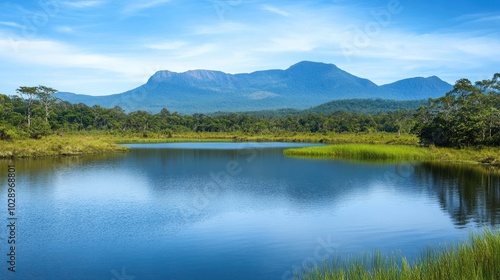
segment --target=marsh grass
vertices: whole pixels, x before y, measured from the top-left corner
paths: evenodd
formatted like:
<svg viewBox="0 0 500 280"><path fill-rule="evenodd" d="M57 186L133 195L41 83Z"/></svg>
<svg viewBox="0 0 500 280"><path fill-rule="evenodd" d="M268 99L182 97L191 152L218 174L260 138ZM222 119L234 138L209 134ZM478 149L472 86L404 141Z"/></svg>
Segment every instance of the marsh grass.
<svg viewBox="0 0 500 280"><path fill-rule="evenodd" d="M82 135L62 136L52 135L41 139L27 139L12 141L0 141L0 158L32 158L56 156L73 156L91 154L100 154L118 152L125 152L129 150L129 148L118 145L106 137L101 137Z"/></svg>
<svg viewBox="0 0 500 280"><path fill-rule="evenodd" d="M406 134L398 135L395 133L361 133L357 134L353 133L344 133L340 134L336 133L329 133L325 134L317 133L279 133L277 134L268 134L246 135L247 134L236 135L234 138L235 141L252 141L261 142L265 141L278 142L305 142L314 143L337 144L358 143L381 144L404 145L418 145L418 138L414 135Z"/></svg>
<svg viewBox="0 0 500 280"><path fill-rule="evenodd" d="M345 279L378 279L382 280L391 279L416 280L451 279L500 279L500 233L498 229L494 231L487 229L480 233L471 234L468 241L439 248L429 248L422 253L421 257L410 263L406 258L399 253L388 256L377 253L356 258L336 259L320 268L315 269L300 277L307 280L320 279L328 280Z"/></svg>
<svg viewBox="0 0 500 280"><path fill-rule="evenodd" d="M124 152L129 149L116 144L187 142L298 142L336 144L335 146L315 147L300 149L293 149L285 151L285 155L306 157L329 158L340 158L350 160L392 161L411 160L431 160L450 161L470 163L483 163L495 166L500 166L500 148L470 149L422 148L417 146L418 140L414 135L404 134L400 135L388 133L342 134L301 133L251 134L238 133L196 132L190 132L167 135L163 134L131 134L107 133L100 131L80 131L73 133L60 133L36 140L32 139L20 139L8 141L0 140L0 158L18 158L56 156L62 156Z"/></svg>
<svg viewBox="0 0 500 280"><path fill-rule="evenodd" d="M496 166L500 165L500 148L466 149L438 148L434 147L420 147L412 145L388 145L366 144L339 144L334 145L287 149L283 153L288 156L322 158L335 158L353 160L363 160L408 161L427 161L458 162L491 165Z"/></svg>
<svg viewBox="0 0 500 280"><path fill-rule="evenodd" d="M284 151L285 155L294 156L330 157L335 158L359 159L364 160L422 160L429 159L430 155L427 149L413 146L391 145L351 144L341 144L336 145L288 149Z"/></svg>

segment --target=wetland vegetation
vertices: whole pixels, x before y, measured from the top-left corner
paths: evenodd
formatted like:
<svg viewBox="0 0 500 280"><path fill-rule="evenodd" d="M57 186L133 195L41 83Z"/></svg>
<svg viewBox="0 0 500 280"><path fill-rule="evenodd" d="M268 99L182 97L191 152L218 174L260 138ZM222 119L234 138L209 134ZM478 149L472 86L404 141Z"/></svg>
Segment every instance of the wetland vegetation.
<svg viewBox="0 0 500 280"><path fill-rule="evenodd" d="M317 268L302 278L307 280L320 279L328 280L347 279L378 279L382 280L391 279L417 280L450 279L499 279L500 273L500 231L485 230L481 233L471 234L469 241L446 246L442 248L429 248L423 252L421 257L413 262L409 262L405 257L395 253L391 256L375 253L361 257L334 260L332 264L326 264L321 268Z"/></svg>

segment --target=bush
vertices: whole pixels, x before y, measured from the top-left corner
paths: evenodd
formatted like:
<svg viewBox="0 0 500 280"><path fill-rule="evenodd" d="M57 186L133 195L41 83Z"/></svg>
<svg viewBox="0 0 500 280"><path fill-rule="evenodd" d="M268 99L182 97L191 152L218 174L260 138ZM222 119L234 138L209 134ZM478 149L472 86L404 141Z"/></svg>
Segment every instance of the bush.
<svg viewBox="0 0 500 280"><path fill-rule="evenodd" d="M50 134L52 132L49 124L42 119L38 117L34 117L31 121L31 125L28 130L29 136L34 139L39 139Z"/></svg>
<svg viewBox="0 0 500 280"><path fill-rule="evenodd" d="M11 140L19 138L19 134L17 132L15 128L9 125L0 125L0 140Z"/></svg>

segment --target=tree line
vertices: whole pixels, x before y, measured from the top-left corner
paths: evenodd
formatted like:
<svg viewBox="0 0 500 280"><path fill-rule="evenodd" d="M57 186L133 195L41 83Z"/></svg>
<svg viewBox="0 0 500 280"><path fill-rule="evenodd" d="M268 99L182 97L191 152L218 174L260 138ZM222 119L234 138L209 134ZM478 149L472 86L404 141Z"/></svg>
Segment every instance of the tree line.
<svg viewBox="0 0 500 280"><path fill-rule="evenodd" d="M461 79L456 82L453 89L444 96L436 99L430 99L428 103L420 108L415 116L417 125L415 129L419 136L421 141L426 144L434 144L440 146L448 146L460 148L474 146L500 146L500 73L496 73L491 80L476 81L474 85L467 79Z"/></svg>
<svg viewBox="0 0 500 280"><path fill-rule="evenodd" d="M172 113L166 108L155 114L144 111L138 111L127 113L120 107L106 108L96 105L72 104L53 97L57 90L45 86L29 87L21 87L17 89L18 95L9 96L0 94L0 139L6 140L29 137L38 138L58 132L98 131L105 133L121 135L138 133L145 137L154 134L161 134L170 137L175 133L192 132L216 132L262 134L277 134L290 132L305 133L372 133L376 132L411 133L418 135L423 144L432 144L440 146L466 147L479 145L500 146L500 74L495 74L491 80L480 81L473 84L468 79L461 79L455 84L454 89L441 98L431 99L417 110L400 110L392 112L373 114L361 114L338 111L333 113L312 113L301 115L270 116L240 113L180 115L176 112Z"/></svg>

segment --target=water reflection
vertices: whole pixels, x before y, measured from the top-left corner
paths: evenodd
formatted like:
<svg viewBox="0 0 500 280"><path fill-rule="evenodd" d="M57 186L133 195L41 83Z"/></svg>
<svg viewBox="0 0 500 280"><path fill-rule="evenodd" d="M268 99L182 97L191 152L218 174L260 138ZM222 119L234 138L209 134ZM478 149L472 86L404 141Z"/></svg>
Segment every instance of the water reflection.
<svg viewBox="0 0 500 280"><path fill-rule="evenodd" d="M36 277L50 279L111 279L110 271L126 267L129 274L141 279L279 279L283 273L313 254L319 239L330 240L339 246L334 252L353 254L379 249L388 252L399 248L404 254L417 256L420 249L433 244L459 240L467 236L467 229L485 225L498 226L500 211L499 198L500 176L499 172L467 166L421 163L391 163L379 164L333 160L318 160L283 157L281 147L259 145L240 150L233 146L229 149L207 149L202 142L186 148L137 148L124 155L59 158L15 161L19 182L19 202L23 229L19 233L23 243L19 250L21 266L27 268L18 275L26 279ZM0 169L5 171L10 161L0 161ZM0 188L0 197L6 197L5 183ZM5 172L0 172L0 178L5 182ZM48 252L51 258L41 258Z"/></svg>
<svg viewBox="0 0 500 280"><path fill-rule="evenodd" d="M150 181L149 185L155 193L171 194L177 190L185 194L203 196L203 187L220 188L220 192L243 193L245 197L258 195L260 199L272 197L278 201L284 197L299 208L318 208L318 205L326 204L329 208L334 204L346 200L355 194L366 192L381 185L399 192L415 196L423 193L436 200L444 211L448 212L456 226L462 228L469 224L479 227L486 225L494 226L499 224L500 206L500 173L498 169L491 169L475 166L444 163L388 163L384 164L342 161L338 160L319 160L282 157L282 149L270 148L266 149L234 150L139 149L132 152L125 161L132 172L140 172ZM241 171L235 176L231 176L227 171L228 162L234 164L233 168ZM184 203L196 208L193 202L188 199ZM191 191L196 187L198 191Z"/></svg>
<svg viewBox="0 0 500 280"><path fill-rule="evenodd" d="M476 226L490 225L491 226L499 225L500 221L500 178L498 169L480 167L456 164L430 163L423 163L416 166L415 173L418 178L421 182L421 187L427 187L429 193L438 200L442 209L449 213L454 222L457 227L464 227L472 222Z"/></svg>

